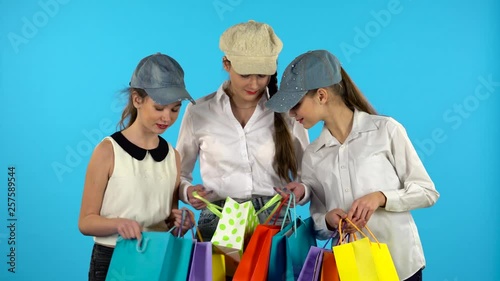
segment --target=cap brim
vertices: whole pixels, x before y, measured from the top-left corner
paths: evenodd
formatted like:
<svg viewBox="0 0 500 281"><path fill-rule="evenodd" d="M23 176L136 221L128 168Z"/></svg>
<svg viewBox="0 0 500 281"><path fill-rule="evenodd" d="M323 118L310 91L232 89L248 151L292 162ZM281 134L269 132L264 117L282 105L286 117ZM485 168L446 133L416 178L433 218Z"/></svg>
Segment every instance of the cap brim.
<svg viewBox="0 0 500 281"><path fill-rule="evenodd" d="M300 102L300 100L306 95L307 91L279 91L269 99L265 104L266 107L276 112L280 113L287 112Z"/></svg>
<svg viewBox="0 0 500 281"><path fill-rule="evenodd" d="M148 88L144 89L149 96L151 97L154 102L161 105L165 105L173 103L179 101L188 100L195 105L195 102L186 90L187 89L176 87L171 87L169 88Z"/></svg>

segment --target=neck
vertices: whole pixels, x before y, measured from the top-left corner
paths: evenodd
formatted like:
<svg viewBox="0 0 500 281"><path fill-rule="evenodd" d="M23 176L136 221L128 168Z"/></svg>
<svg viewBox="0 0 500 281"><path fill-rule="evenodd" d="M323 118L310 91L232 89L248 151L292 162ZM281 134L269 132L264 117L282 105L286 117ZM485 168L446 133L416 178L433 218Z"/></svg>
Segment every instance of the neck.
<svg viewBox="0 0 500 281"><path fill-rule="evenodd" d="M329 114L328 118L323 121L325 121L325 125L333 136L341 143L344 143L350 133L352 129L354 112L348 108L345 104L341 103L342 104L334 104L330 110L329 109Z"/></svg>
<svg viewBox="0 0 500 281"><path fill-rule="evenodd" d="M148 133L140 127L138 123L134 122L131 126L123 130L122 133L129 141L138 146L144 149L153 149L157 147L159 142L158 134L152 133Z"/></svg>

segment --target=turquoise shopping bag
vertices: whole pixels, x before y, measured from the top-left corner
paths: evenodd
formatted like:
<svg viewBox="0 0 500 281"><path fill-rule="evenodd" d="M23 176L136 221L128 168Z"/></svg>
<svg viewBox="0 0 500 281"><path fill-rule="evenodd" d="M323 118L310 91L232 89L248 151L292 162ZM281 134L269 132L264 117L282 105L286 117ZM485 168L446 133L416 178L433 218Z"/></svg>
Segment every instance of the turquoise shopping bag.
<svg viewBox="0 0 500 281"><path fill-rule="evenodd" d="M300 272L308 254L311 246L317 246L314 228L314 222L310 217L305 220L303 220L295 215L291 223L281 228L283 229L272 238L271 246L270 259L274 265L269 267L267 280L273 281L280 280L293 281L298 279ZM292 193L289 201L294 201ZM290 209L290 205L286 208Z"/></svg>
<svg viewBox="0 0 500 281"><path fill-rule="evenodd" d="M106 281L123 281L127 280L142 281L185 281L188 276L194 240L174 235L170 232L142 232L142 238L139 240L118 238L112 257L108 271Z"/></svg>

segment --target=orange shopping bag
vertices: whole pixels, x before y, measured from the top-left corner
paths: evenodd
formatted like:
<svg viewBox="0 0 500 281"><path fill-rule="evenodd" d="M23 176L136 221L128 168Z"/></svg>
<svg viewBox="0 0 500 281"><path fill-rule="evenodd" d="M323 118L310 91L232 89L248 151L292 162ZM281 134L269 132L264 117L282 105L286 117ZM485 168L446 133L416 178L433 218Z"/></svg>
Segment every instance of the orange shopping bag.
<svg viewBox="0 0 500 281"><path fill-rule="evenodd" d="M257 215L264 210L268 209L271 205L277 205L263 224L259 224L256 228L244 250L241 260L236 270L232 280L235 281L265 281L267 280L270 257L270 252L272 237L280 231L281 227L276 225L269 225L267 224L276 213L278 216L282 206L285 201L279 196L275 196L255 214ZM282 200L281 204L276 204Z"/></svg>

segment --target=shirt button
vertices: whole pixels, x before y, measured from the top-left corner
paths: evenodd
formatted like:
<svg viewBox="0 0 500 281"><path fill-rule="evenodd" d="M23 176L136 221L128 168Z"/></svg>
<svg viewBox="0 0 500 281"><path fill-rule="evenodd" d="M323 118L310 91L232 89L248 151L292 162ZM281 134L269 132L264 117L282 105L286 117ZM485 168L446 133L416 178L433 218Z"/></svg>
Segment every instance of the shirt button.
<svg viewBox="0 0 500 281"><path fill-rule="evenodd" d="M345 192L349 192L351 190L349 188L345 188L344 190Z"/></svg>
<svg viewBox="0 0 500 281"><path fill-rule="evenodd" d="M341 169L345 169L347 167L345 165L341 165Z"/></svg>

